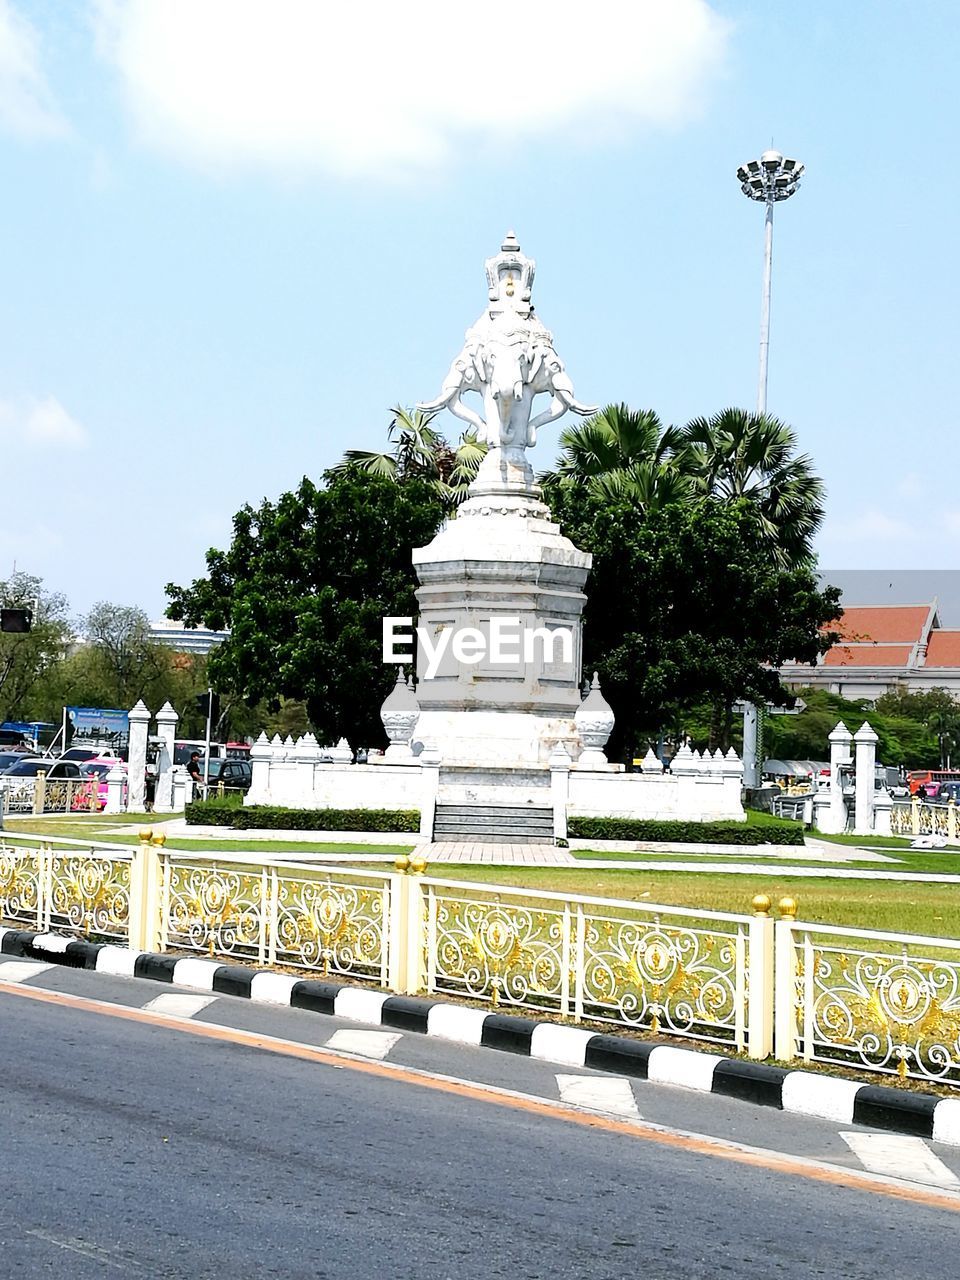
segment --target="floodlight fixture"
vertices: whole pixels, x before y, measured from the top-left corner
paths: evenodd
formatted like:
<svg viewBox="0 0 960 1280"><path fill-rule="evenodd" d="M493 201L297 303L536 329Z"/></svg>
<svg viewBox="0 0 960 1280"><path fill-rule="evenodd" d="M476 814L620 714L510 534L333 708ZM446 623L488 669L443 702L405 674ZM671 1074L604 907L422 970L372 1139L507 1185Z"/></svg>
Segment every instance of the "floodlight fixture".
<svg viewBox="0 0 960 1280"><path fill-rule="evenodd" d="M796 160L784 157L778 151L768 150L757 160L747 162L737 170L737 176L741 184L741 189L747 197L762 203L779 202L788 199L797 191L805 167Z"/></svg>

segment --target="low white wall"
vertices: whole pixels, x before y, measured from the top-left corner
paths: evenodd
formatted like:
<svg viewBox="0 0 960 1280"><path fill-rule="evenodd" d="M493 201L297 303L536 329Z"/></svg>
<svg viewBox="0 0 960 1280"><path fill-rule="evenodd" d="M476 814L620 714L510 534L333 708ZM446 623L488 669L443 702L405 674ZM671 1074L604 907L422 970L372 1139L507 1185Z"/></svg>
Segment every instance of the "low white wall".
<svg viewBox="0 0 960 1280"><path fill-rule="evenodd" d="M552 770L538 767L492 768L440 765L437 803L454 805L527 805L555 808L555 830L563 827L564 806L568 816L706 821L722 819L745 821L741 800L742 766L733 754L708 756L682 749L675 759L671 774L649 770L640 773L572 768L554 771L564 783L554 794ZM425 772L418 760L351 765L347 745L322 750L309 735L298 742L260 739L252 748L253 781L244 803L276 805L292 808L422 810L426 801ZM318 761L317 757L334 749L347 758L335 763Z"/></svg>
<svg viewBox="0 0 960 1280"><path fill-rule="evenodd" d="M547 808L551 806L551 772L544 768L496 768L482 769L453 766L441 766L437 803L455 805L517 805L528 804Z"/></svg>
<svg viewBox="0 0 960 1280"><path fill-rule="evenodd" d="M732 820L745 821L746 817L741 801L741 780L739 775L725 776L618 774L572 770L569 779L568 811L571 816L594 817L618 817L644 819L673 819L691 821Z"/></svg>

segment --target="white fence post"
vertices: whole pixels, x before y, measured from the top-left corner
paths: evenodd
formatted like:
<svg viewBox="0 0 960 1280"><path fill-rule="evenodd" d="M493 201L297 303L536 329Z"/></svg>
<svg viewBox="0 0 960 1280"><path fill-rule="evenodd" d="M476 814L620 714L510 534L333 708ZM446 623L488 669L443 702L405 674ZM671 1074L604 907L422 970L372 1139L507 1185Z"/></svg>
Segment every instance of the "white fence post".
<svg viewBox="0 0 960 1280"><path fill-rule="evenodd" d="M876 790L875 775L876 745L879 737L866 720L854 736L856 756L855 789L855 814L854 831L858 834L868 834L873 831L875 794Z"/></svg>
<svg viewBox="0 0 960 1280"><path fill-rule="evenodd" d="M419 757L421 766L420 827L420 839L433 842L435 815L439 785L439 776L441 760L439 753L431 749L424 749Z"/></svg>
<svg viewBox="0 0 960 1280"><path fill-rule="evenodd" d="M405 932L406 967L404 993L410 995L417 995L426 983L425 891L420 877L426 869L426 861L421 857L413 857L410 861L410 874L406 877L408 892L406 907Z"/></svg>
<svg viewBox="0 0 960 1280"><path fill-rule="evenodd" d="M118 814L124 811L123 793L127 780L127 775L118 765L114 765L106 775L107 795L105 812L109 814ZM93 783L94 787L99 786L94 778Z"/></svg>
<svg viewBox="0 0 960 1280"><path fill-rule="evenodd" d="M173 808L172 772L174 767L174 752L177 724L180 717L168 700L156 714L158 736L161 741L155 797L155 809L159 812L171 812Z"/></svg>
<svg viewBox="0 0 960 1280"><path fill-rule="evenodd" d="M143 701L139 700L128 714L129 724L128 763L128 810L132 812L143 812L145 803L145 779L148 727L151 716Z"/></svg>
<svg viewBox="0 0 960 1280"><path fill-rule="evenodd" d="M572 761L563 743L558 741L549 758L554 839L566 841L567 837L567 815L569 788L569 778Z"/></svg>
<svg viewBox="0 0 960 1280"><path fill-rule="evenodd" d="M775 1018L775 1056L779 1061L790 1062L796 1057L797 1037L797 956L794 930L796 922L797 904L794 899L785 897L777 904L781 914L775 925L775 996L774 1000Z"/></svg>
<svg viewBox="0 0 960 1280"><path fill-rule="evenodd" d="M771 904L769 896L761 894L753 898L754 914L749 926L749 952L748 956L749 990L747 1037L747 1049L749 1057L761 1060L769 1056L773 1048L774 1014L774 922L769 914Z"/></svg>

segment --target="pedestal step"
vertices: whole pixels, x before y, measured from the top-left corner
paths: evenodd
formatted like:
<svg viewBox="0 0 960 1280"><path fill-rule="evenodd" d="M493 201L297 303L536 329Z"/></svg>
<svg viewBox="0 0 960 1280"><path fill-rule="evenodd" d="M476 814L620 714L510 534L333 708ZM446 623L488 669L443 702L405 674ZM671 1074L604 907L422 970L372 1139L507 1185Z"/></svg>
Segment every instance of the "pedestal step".
<svg viewBox="0 0 960 1280"><path fill-rule="evenodd" d="M434 840L482 841L487 842L505 841L511 843L552 843L554 837L552 809L547 807L498 805L461 805L439 804L435 811Z"/></svg>

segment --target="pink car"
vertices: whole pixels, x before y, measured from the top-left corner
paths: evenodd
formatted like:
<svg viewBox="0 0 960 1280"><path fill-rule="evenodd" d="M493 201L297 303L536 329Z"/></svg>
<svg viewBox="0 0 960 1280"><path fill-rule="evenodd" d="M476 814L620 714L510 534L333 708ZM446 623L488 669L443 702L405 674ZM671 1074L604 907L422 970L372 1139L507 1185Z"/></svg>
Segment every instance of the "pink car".
<svg viewBox="0 0 960 1280"><path fill-rule="evenodd" d="M116 758L104 757L95 757L80 763L80 769L83 776L89 780L90 786L83 786L75 796L71 806L73 810L88 811L91 806L91 794L95 785L97 793L97 809L102 812L107 805L108 788L105 776L115 767L119 767L125 775L123 790L123 802L126 803L127 783L126 779L127 765Z"/></svg>

